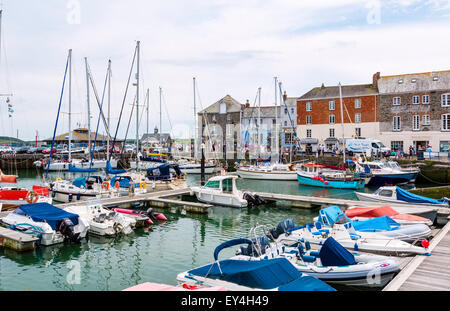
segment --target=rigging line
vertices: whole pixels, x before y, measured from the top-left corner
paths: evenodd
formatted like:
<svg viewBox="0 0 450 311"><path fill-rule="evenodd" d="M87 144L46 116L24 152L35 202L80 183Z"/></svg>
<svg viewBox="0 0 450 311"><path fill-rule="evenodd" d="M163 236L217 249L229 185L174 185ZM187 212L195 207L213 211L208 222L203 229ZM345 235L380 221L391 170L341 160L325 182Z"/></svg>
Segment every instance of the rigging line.
<svg viewBox="0 0 450 311"><path fill-rule="evenodd" d="M124 106L126 101L128 91L132 73L134 66L135 61L137 53L137 47L136 45L129 74L127 84L125 89L124 96L120 112L118 122L115 133L113 143L112 141L112 145L111 150L114 150L115 143L117 138L118 131L120 124ZM109 160L110 160L112 156L112 153L110 153L108 161ZM122 154L121 152L121 158L122 156L123 152ZM126 139L124 142L125 143ZM136 151L137 153L137 148Z"/></svg>
<svg viewBox="0 0 450 311"><path fill-rule="evenodd" d="M142 121L144 113L142 113L140 117L138 128L140 129L140 128ZM148 99L147 92L146 93L145 98L143 102L146 103L147 99ZM142 104L144 105L138 105L145 108L146 108L146 104Z"/></svg>
<svg viewBox="0 0 450 311"><path fill-rule="evenodd" d="M129 129L133 115L133 113L137 97L137 95L135 95L133 102L131 111L127 127L124 140L124 144L126 141ZM121 155L120 153L120 158L122 159L125 148L122 148ZM136 148L136 159L138 156L138 151ZM136 167L136 171L138 169L137 165Z"/></svg>
<svg viewBox="0 0 450 311"><path fill-rule="evenodd" d="M97 139L100 122L100 117L102 113L103 104L104 102L104 98L106 91L107 83L109 79L109 71L111 63L111 61L108 62L108 67L105 80L100 109L98 119L96 131L95 135L94 142L92 150L91 159L89 166L89 169L91 169L94 156L96 143ZM88 178L90 174L90 172L89 171L88 174Z"/></svg>
<svg viewBox="0 0 450 311"><path fill-rule="evenodd" d="M343 102L343 106L346 112L350 122L352 125L352 126L356 127L357 126L353 123L346 106L344 102L345 101L341 101ZM364 152L362 152L364 159L364 161L367 161L367 158ZM343 142L343 151L345 154L345 142ZM361 150L363 150L361 141L359 141L360 146Z"/></svg>
<svg viewBox="0 0 450 311"><path fill-rule="evenodd" d="M71 55L69 55L66 62L65 72L62 87L61 92L58 109L57 115L56 122L53 135L51 147L49 157L48 163L45 176L45 180L48 176L48 173L51 161L52 153L53 155L54 141L55 139L57 126L59 118L61 105L64 92L64 89L66 78L68 67L70 56Z"/></svg>
<svg viewBox="0 0 450 311"><path fill-rule="evenodd" d="M254 111L256 106L256 102L258 98L258 93L259 95L258 89L257 91L254 102L251 113L248 125L247 124L247 128L244 134L244 142L247 141L247 140L249 136L248 130L251 124L251 123L253 116ZM238 160L239 163L239 158L243 157L242 156L242 148L243 150L242 146L240 152Z"/></svg>

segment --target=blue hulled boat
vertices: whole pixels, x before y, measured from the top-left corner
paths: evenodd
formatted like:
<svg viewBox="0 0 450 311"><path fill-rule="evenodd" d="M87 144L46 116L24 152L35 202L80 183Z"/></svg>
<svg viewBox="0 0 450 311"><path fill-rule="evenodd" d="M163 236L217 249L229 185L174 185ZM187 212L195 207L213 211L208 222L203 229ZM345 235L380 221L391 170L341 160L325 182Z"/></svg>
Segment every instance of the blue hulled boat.
<svg viewBox="0 0 450 311"><path fill-rule="evenodd" d="M297 179L300 184L310 186L327 188L346 189L355 189L353 190L364 188L365 184L365 179L361 177L357 176L348 176L345 172L336 170L329 169L322 165L309 163L311 164L303 164L300 169L297 173Z"/></svg>

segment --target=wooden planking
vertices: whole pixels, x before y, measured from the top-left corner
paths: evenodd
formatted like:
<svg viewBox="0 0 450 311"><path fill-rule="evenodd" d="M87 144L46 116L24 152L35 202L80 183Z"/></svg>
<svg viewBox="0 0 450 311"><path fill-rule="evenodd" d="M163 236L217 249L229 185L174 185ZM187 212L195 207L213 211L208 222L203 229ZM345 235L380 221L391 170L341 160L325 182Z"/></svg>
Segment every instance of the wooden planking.
<svg viewBox="0 0 450 311"><path fill-rule="evenodd" d="M37 237L17 231L2 227L0 227L0 236L16 241L23 242L23 243L32 242L39 240Z"/></svg>
<svg viewBox="0 0 450 311"><path fill-rule="evenodd" d="M450 261L450 222L432 239L429 249L432 256L415 256L413 260L408 264L405 267L382 291L450 291L450 270L447 268Z"/></svg>

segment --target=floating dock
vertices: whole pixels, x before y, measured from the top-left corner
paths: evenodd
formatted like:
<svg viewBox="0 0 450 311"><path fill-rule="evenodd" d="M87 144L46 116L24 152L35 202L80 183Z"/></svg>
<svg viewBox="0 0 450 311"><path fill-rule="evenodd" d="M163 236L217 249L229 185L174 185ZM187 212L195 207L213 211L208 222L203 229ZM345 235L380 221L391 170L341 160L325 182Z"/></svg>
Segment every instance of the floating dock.
<svg viewBox="0 0 450 311"><path fill-rule="evenodd" d="M450 272L447 268L450 258L450 223L449 221L431 241L429 248L431 256L415 256L401 271L382 291L450 291Z"/></svg>
<svg viewBox="0 0 450 311"><path fill-rule="evenodd" d="M34 250L36 246L36 242L40 240L36 237L17 231L9 229L4 227L0 227L0 246L7 248L13 249L13 250L21 252L25 251Z"/></svg>

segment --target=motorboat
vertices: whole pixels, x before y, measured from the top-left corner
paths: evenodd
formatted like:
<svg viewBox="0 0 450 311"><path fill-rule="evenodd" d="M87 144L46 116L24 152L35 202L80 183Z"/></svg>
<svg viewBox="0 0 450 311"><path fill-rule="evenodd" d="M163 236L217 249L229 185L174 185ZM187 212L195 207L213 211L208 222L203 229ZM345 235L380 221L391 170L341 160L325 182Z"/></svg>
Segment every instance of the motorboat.
<svg viewBox="0 0 450 311"><path fill-rule="evenodd" d="M33 186L31 191L24 187L12 187L8 186L6 187L0 187L0 203L2 203L4 209L13 208L21 205L35 203L47 203L51 204L52 200L49 196L49 192L48 188L39 186Z"/></svg>
<svg viewBox="0 0 450 311"><path fill-rule="evenodd" d="M103 180L101 176L90 175L92 176L88 176L78 177L71 181L59 178L55 181L48 184L51 193L51 197L56 201L66 203L80 201L84 201L97 198L106 198L119 196L119 192L113 188L109 186L109 182Z"/></svg>
<svg viewBox="0 0 450 311"><path fill-rule="evenodd" d="M113 188L119 191L120 196L126 196L132 193L136 195L137 194L143 194L147 193L147 188L145 182L137 183L133 181L131 176L125 175L117 175L112 178L109 182L110 186L109 187Z"/></svg>
<svg viewBox="0 0 450 311"><path fill-rule="evenodd" d="M270 230L270 233L274 238L276 242L289 246L295 245L301 241L309 242L313 250L321 247L327 238L331 236L345 248L352 251L357 251L387 255L402 256L414 255L418 254L423 255L429 255L430 253L426 247L417 246L407 242L394 238L378 236L369 238L363 237L357 233L350 223L340 224L336 223L330 228L322 228L319 222L299 226L295 226L292 220L286 220L279 223L277 227Z"/></svg>
<svg viewBox="0 0 450 311"><path fill-rule="evenodd" d="M275 258L264 260L253 260L232 258L221 260L218 259L220 251L226 248L242 244L252 245L252 240L239 238L225 242L217 246L214 252L214 263L205 265L183 272L177 275L176 279L179 284L186 284L192 286L210 287L217 286L221 286L233 291L259 291L263 290L278 291L333 291L334 289L324 282L316 278L303 273L298 270L285 258Z"/></svg>
<svg viewBox="0 0 450 311"><path fill-rule="evenodd" d="M364 188L365 184L365 178L354 174L350 175L343 171L330 169L322 165L318 164L310 163L300 165L300 166L296 173L298 182L303 185L327 188L344 189L353 189L355 190Z"/></svg>
<svg viewBox="0 0 450 311"><path fill-rule="evenodd" d="M93 199L79 204L81 205L72 205L65 208L66 211L78 214L80 218L89 223L90 227L90 233L101 236L114 236L120 234L127 234L131 233L136 225L136 220L130 217L127 217L120 213L103 208L100 200Z"/></svg>
<svg viewBox="0 0 450 311"><path fill-rule="evenodd" d="M64 241L77 242L86 237L87 233L90 229L89 223L77 214L69 212L47 203L36 203L19 206L15 211L11 212L1 220L3 224L14 230L33 235L39 238L41 245L51 245L64 242Z"/></svg>
<svg viewBox="0 0 450 311"><path fill-rule="evenodd" d="M254 166L243 167L239 167L235 170L239 176L246 179L271 180L276 180L293 181L297 180L297 175L293 164L288 164L274 163L274 164Z"/></svg>
<svg viewBox="0 0 450 311"><path fill-rule="evenodd" d="M344 224L354 229L358 235L364 238L376 238L380 237L385 238L392 238L410 242L414 242L418 240L425 239L431 234L431 230L428 225L423 223L407 225L401 225L393 219L388 216L375 217L368 220L350 220L338 206L330 206L320 210L317 220L316 227L321 227L331 229L334 224Z"/></svg>
<svg viewBox="0 0 450 311"><path fill-rule="evenodd" d="M408 214L400 213L391 207L389 206L378 206L376 207L350 207L345 211L345 215L349 218L353 220L360 221L372 219L377 217L388 216L393 219L397 222L402 225L419 224L424 224L430 226L434 223L430 219L419 216Z"/></svg>
<svg viewBox="0 0 450 311"><path fill-rule="evenodd" d="M387 284L399 270L399 263L396 258L357 252L351 252L347 250L335 240L331 237L327 238L319 250L312 250L309 242L302 240L291 247L287 247L280 243L270 243L268 236L273 239L268 232L264 230L265 236L256 236L250 240L254 243L246 247L241 246L233 259L252 260L264 260L283 257L289 260L297 270L331 284L341 284L354 286L373 287L382 287ZM251 229L255 230L258 226Z"/></svg>
<svg viewBox="0 0 450 311"><path fill-rule="evenodd" d="M243 192L237 189L236 180L240 177L233 175L223 175L210 178L204 186L191 187L191 195L195 195L198 201L211 204L225 206L241 208L254 206L269 203L269 201L263 199L257 195L249 192Z"/></svg>
<svg viewBox="0 0 450 311"><path fill-rule="evenodd" d="M373 174L371 179L367 186L374 186L395 185L405 183L414 183L417 176L420 172L420 168L401 168L397 162L393 161L383 161L361 162L356 162L356 167L358 171Z"/></svg>
<svg viewBox="0 0 450 311"><path fill-rule="evenodd" d="M398 186L382 186L377 189L374 193L369 193L355 192L359 200L364 201L371 201L375 202L403 204L406 203L417 205L421 205L429 207L436 207L441 208L450 207L450 199L446 198L439 199L434 199L414 194L403 189Z"/></svg>
<svg viewBox="0 0 450 311"><path fill-rule="evenodd" d="M154 223L152 219L148 216L146 212L141 211L137 211L128 209L114 208L113 211L123 214L125 217L129 217L135 220L136 222L135 228L144 227L150 225Z"/></svg>
<svg viewBox="0 0 450 311"><path fill-rule="evenodd" d="M105 169L108 161L103 159L93 159L92 161L84 159L73 159L69 162L68 160L60 160L52 161L48 166L48 160L38 161L33 162L34 166L44 169L48 169L50 171L69 171L69 164L76 168L83 169ZM117 167L118 161L112 158L110 162L113 167Z"/></svg>

